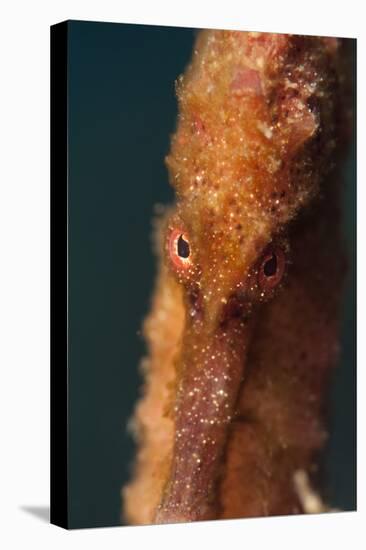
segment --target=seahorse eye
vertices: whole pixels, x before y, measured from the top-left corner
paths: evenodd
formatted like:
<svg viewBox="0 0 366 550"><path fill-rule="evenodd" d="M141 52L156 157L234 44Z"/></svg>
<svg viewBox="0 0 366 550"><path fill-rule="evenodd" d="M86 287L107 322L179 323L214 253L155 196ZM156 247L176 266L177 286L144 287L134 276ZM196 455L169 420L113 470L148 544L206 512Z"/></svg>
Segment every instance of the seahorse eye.
<svg viewBox="0 0 366 550"><path fill-rule="evenodd" d="M263 266L264 275L267 277L272 277L276 275L277 271L277 257L275 253L273 253L270 259L266 260L266 261Z"/></svg>
<svg viewBox="0 0 366 550"><path fill-rule="evenodd" d="M277 286L281 280L285 269L285 258L284 253L280 247L269 247L266 251L262 259L258 275L258 281L259 285L262 290L270 290Z"/></svg>
<svg viewBox="0 0 366 550"><path fill-rule="evenodd" d="M168 245L168 250L170 258L173 263L175 268L177 268L181 271L183 270L187 270L191 264L191 253L189 241L188 237L185 232L177 228L178 229L173 229L170 235Z"/></svg>
<svg viewBox="0 0 366 550"><path fill-rule="evenodd" d="M184 258L188 258L190 254L190 249L189 242L188 242L183 234L182 234L178 237L177 244L177 252L179 257Z"/></svg>

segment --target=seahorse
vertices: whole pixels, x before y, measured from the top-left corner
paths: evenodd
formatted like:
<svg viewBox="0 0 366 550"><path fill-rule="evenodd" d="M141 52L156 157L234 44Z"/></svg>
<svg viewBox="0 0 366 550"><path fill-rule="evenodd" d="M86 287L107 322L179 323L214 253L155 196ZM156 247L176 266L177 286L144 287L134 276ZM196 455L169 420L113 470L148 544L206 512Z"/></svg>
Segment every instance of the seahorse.
<svg viewBox="0 0 366 550"><path fill-rule="evenodd" d="M337 364L340 303L345 261L339 222L339 163L347 141L350 111L347 101L347 40L341 39L252 32L215 30L199 32L190 65L177 82L179 118L166 161L177 201L158 222L156 244L161 262L151 309L143 327L149 350L142 366L145 378L142 397L138 403L132 424L139 446L131 482L122 490L124 516L131 525L302 513L303 509L292 479L299 470L315 480L319 467L319 455L327 439L326 401L332 367Z"/></svg>

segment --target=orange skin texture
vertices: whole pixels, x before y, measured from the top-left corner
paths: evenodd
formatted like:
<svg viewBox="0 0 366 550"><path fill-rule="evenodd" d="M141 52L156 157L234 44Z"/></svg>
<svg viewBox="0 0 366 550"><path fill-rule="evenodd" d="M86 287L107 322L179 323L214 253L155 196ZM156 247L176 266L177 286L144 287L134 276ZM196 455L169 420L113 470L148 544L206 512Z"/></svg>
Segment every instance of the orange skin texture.
<svg viewBox="0 0 366 550"><path fill-rule="evenodd" d="M293 475L298 468L316 474L318 454L326 440L324 405L332 366L336 364L338 349L339 302L344 270L339 224L336 160L342 147L345 123L343 41L337 39L228 31L202 31L197 39L191 64L178 82L179 119L167 161L171 182L176 191L176 203L160 223L156 238L161 264L154 298L144 331L150 352L143 364L145 379L143 394L135 413L133 424L139 445L133 478L123 490L124 516L132 525L298 513L302 511L293 484ZM275 252L277 260L277 276L267 279L263 265ZM189 245L189 256L183 259L177 252L179 234Z"/></svg>

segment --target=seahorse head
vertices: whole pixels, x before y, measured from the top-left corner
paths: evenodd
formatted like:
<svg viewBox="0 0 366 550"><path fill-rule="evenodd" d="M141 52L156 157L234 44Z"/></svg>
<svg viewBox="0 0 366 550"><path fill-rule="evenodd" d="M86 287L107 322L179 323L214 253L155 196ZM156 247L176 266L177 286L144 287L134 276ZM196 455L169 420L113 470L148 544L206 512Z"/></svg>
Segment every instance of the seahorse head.
<svg viewBox="0 0 366 550"><path fill-rule="evenodd" d="M167 161L171 182L176 191L176 207L167 224L165 253L168 266L182 286L186 310L186 319L182 342L182 352L177 362L178 385L175 403L175 442L170 475L156 521L179 521L212 517L212 494L227 427L231 420L237 393L245 371L245 359L251 336L251 323L262 303L273 299L286 280L291 248L287 235L287 227L318 193L334 154L337 117L337 79L334 62L338 46L337 40L259 33L211 31L201 33L197 41L192 64L178 82L179 120Z"/></svg>
<svg viewBox="0 0 366 550"><path fill-rule="evenodd" d="M215 32L200 35L192 65L178 83L178 93L180 112L178 126L167 161L172 183L177 193L177 208L169 223L167 242L168 260L190 296L192 318L195 308L212 326L225 316L228 302L235 300L238 306L246 301L246 314L254 304L269 299L285 275L289 244L286 240L286 226L317 192L322 178L330 164L329 159L334 147L334 78L323 78L338 43L314 38L234 32Z"/></svg>

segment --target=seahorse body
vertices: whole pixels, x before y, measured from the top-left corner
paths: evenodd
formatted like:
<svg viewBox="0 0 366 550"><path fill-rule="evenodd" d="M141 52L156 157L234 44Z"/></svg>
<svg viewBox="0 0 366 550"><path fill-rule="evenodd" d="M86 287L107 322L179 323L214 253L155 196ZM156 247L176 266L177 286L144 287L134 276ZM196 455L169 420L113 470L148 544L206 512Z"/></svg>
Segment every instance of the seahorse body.
<svg viewBox="0 0 366 550"><path fill-rule="evenodd" d="M131 524L158 523L298 513L302 510L293 485L293 474L300 469L312 475L317 472L317 456L327 437L324 420L326 391L332 366L336 364L338 345L339 301L344 269L344 260L339 229L337 160L343 145L348 112L344 98L347 81L343 53L345 40L262 33L223 31L202 31L197 40L191 65L178 83L179 119L167 161L172 185L176 188L176 204L161 223L158 240L161 264L151 311L144 328L150 354L143 362L145 381L143 396L137 405L134 421L139 447L133 480L123 491L125 517Z"/></svg>

